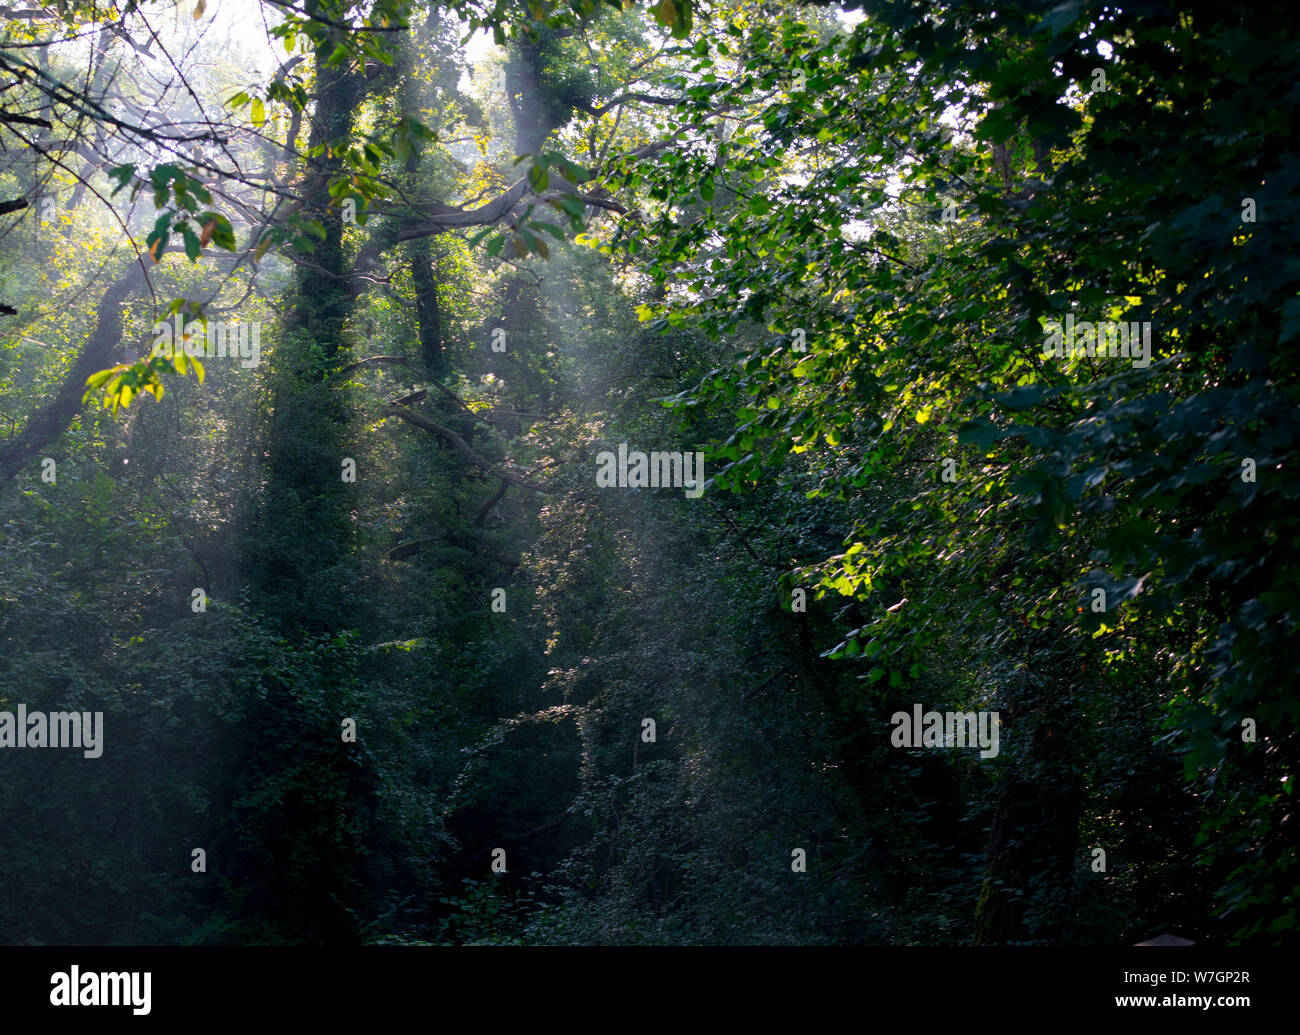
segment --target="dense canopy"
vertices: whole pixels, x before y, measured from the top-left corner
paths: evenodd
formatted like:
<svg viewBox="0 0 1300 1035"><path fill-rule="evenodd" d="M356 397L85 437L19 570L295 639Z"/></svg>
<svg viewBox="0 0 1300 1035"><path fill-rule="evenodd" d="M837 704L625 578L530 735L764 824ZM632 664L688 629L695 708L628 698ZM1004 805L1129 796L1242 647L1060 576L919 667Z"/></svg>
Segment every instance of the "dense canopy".
<svg viewBox="0 0 1300 1035"><path fill-rule="evenodd" d="M1296 941L1300 485L1299 18L1282 8L1224 2L655 0L457 0L54 0L0 8L0 822L2 944L1128 944L1170 930L1197 942L1270 946Z"/></svg>

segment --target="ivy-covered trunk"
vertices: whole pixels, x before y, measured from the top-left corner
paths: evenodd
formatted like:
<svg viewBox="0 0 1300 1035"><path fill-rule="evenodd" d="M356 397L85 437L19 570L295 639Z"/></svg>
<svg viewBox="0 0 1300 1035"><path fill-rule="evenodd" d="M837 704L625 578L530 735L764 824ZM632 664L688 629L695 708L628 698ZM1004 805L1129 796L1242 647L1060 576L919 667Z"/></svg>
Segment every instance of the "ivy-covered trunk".
<svg viewBox="0 0 1300 1035"><path fill-rule="evenodd" d="M351 132L364 81L356 72L326 65L335 41L328 37L314 48L318 85L305 186L306 215L324 228L313 249L300 249L286 315L270 355L271 422L266 432L267 478L260 509L241 547L250 606L283 632L280 648L286 660L264 672L242 724L230 801L233 829L228 849L238 855L240 908L261 919L248 937L349 943L359 937L354 915L363 902L360 875L366 800L375 783L373 767L358 763L365 736L351 735L350 724L366 728L357 692L357 657L350 632L365 624L365 610L340 571L352 546L354 497L365 490L367 474L352 427L352 408L335 372L348 352L347 323L355 297L348 289L350 265L340 207L327 208L329 179L339 166L331 155Z"/></svg>

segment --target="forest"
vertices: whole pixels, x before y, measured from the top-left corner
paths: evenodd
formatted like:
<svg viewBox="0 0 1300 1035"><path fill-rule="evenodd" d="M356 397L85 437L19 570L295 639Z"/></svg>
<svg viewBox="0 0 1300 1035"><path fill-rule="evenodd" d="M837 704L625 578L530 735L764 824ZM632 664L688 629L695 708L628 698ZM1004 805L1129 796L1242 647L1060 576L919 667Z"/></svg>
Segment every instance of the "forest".
<svg viewBox="0 0 1300 1035"><path fill-rule="evenodd" d="M1300 439L1300 14L1284 5L1152 0L7 0L0 4L0 883L0 944L12 946L1128 946L1163 934L1208 946L1278 947L1300 943L1295 777L1300 754L1300 491L1295 451Z"/></svg>

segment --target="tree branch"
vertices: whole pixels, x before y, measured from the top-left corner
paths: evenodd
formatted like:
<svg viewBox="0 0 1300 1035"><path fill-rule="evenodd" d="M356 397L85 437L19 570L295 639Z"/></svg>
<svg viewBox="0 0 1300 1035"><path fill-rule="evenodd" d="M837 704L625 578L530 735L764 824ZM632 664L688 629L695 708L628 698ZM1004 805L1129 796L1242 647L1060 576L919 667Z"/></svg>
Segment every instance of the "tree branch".
<svg viewBox="0 0 1300 1035"><path fill-rule="evenodd" d="M552 491L551 487L534 481L509 469L498 467L476 453L459 434L403 407L389 406L382 411L384 415L398 417L441 438L470 462L483 468L493 476L502 480L537 492L548 493Z"/></svg>

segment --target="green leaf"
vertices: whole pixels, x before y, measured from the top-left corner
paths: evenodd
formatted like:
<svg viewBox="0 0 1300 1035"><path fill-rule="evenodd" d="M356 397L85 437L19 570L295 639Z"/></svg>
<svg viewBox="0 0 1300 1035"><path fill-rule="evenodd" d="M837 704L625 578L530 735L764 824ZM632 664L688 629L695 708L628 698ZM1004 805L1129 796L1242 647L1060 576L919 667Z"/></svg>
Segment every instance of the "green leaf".
<svg viewBox="0 0 1300 1035"><path fill-rule="evenodd" d="M958 441L962 444L971 444L985 450L1005 434L992 421L982 418L964 421L958 429Z"/></svg>
<svg viewBox="0 0 1300 1035"><path fill-rule="evenodd" d="M193 231L189 224L188 223L180 225L180 232L184 242L184 246L187 256L192 262L197 260L200 255L201 249L198 236Z"/></svg>

